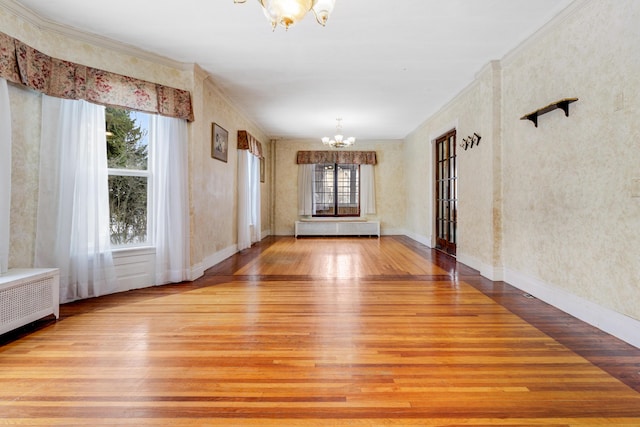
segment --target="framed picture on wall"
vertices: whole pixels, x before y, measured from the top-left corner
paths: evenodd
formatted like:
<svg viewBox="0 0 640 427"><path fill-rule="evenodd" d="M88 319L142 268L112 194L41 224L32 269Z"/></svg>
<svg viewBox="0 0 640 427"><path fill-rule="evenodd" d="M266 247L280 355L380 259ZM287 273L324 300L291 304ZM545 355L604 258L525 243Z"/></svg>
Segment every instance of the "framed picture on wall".
<svg viewBox="0 0 640 427"><path fill-rule="evenodd" d="M212 132L211 143L212 157L222 161L227 162L228 146L228 132L223 128L216 123L212 123Z"/></svg>
<svg viewBox="0 0 640 427"><path fill-rule="evenodd" d="M260 158L260 182L263 183L265 182L265 162L264 158Z"/></svg>

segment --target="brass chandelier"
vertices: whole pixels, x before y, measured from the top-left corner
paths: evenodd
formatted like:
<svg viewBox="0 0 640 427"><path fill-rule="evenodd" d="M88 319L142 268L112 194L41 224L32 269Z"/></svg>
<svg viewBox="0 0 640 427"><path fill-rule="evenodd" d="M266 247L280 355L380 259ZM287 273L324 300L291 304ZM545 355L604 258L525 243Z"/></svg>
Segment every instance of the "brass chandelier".
<svg viewBox="0 0 640 427"><path fill-rule="evenodd" d="M279 24L287 29L291 26L302 20L305 15L311 10L314 12L317 22L324 26L326 23L335 5L335 0L258 0L262 7L265 15L270 22L274 30ZM247 0L234 0L234 3L245 3Z"/></svg>
<svg viewBox="0 0 640 427"><path fill-rule="evenodd" d="M343 148L351 146L355 143L355 137L349 137L345 139L342 133L342 119L337 117L336 134L333 138L327 137L323 137L321 140L324 145L329 146L333 148Z"/></svg>

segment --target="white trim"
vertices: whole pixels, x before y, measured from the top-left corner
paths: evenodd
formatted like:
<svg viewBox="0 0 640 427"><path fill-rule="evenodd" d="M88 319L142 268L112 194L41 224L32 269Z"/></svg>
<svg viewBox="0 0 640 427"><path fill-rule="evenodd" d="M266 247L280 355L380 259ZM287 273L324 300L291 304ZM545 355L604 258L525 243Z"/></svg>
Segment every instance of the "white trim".
<svg viewBox="0 0 640 427"><path fill-rule="evenodd" d="M195 264L191 266L191 273L190 280L193 281L203 276L206 270L214 266L228 258L238 252L237 245L233 245L228 247L210 255L204 258L202 262Z"/></svg>
<svg viewBox="0 0 640 427"><path fill-rule="evenodd" d="M228 247L206 257L203 261L203 269L205 270L214 266L228 258L238 252L237 244Z"/></svg>
<svg viewBox="0 0 640 427"><path fill-rule="evenodd" d="M270 229L266 229L268 230L262 230L260 236L260 240L262 240L267 237L271 235L272 234Z"/></svg>
<svg viewBox="0 0 640 427"><path fill-rule="evenodd" d="M196 264L191 266L190 276L189 280L194 281L203 276L204 274L205 269L203 265L203 263L198 263Z"/></svg>
<svg viewBox="0 0 640 427"><path fill-rule="evenodd" d="M418 234L410 232L405 231L403 234L413 240L426 246L429 248L433 248L432 241L432 236L425 236Z"/></svg>
<svg viewBox="0 0 640 427"><path fill-rule="evenodd" d="M406 235L407 233L408 232L404 229L399 229L383 227L380 224L380 236Z"/></svg>
<svg viewBox="0 0 640 427"><path fill-rule="evenodd" d="M437 139L452 131L458 131L459 127L459 117L456 117L455 119L449 122L450 124L440 127L438 131L430 133L428 139L432 147L435 143ZM440 113L440 111L432 116L429 120L430 120ZM440 109L444 111L444 108ZM433 151L430 152L433 154Z"/></svg>
<svg viewBox="0 0 640 427"><path fill-rule="evenodd" d="M517 288L524 291L549 304L587 323L640 349L640 321L597 304L537 279L507 268L504 281Z"/></svg>
<svg viewBox="0 0 640 427"><path fill-rule="evenodd" d="M156 251L155 247L150 246L124 247L125 246L112 249L112 254L117 280L117 289L112 292L122 292L134 289L150 287L158 285L155 281L155 267Z"/></svg>
<svg viewBox="0 0 640 427"><path fill-rule="evenodd" d="M466 254L458 252L456 258L458 262L470 267L479 271L481 276L493 281L503 281L504 279L505 271L504 267L493 266L484 262L483 262L476 258Z"/></svg>

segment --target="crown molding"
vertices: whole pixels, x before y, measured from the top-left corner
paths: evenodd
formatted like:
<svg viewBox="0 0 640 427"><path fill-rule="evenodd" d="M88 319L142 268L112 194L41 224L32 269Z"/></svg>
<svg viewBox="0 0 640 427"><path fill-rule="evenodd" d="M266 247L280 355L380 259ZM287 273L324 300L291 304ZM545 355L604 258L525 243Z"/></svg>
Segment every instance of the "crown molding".
<svg viewBox="0 0 640 427"><path fill-rule="evenodd" d="M51 32L81 42L87 43L95 46L138 58L161 65L184 71L193 70L193 64L178 61L147 51L143 50L127 44L94 34L81 31L72 27L57 23L44 18L33 11L18 3L13 0L0 0L0 6L16 17L32 25L42 31Z"/></svg>

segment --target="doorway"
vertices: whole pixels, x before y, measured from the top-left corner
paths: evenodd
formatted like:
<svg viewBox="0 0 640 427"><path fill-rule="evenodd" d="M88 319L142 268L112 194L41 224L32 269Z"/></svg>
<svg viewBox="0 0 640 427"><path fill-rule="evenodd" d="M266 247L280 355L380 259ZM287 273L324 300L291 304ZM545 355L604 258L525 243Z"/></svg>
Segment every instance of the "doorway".
<svg viewBox="0 0 640 427"><path fill-rule="evenodd" d="M436 186L435 191L435 215L436 249L440 250L454 256L456 255L457 233L457 198L458 194L457 183L456 138L456 132L455 129L437 138L435 142L435 166L436 176L435 182Z"/></svg>

